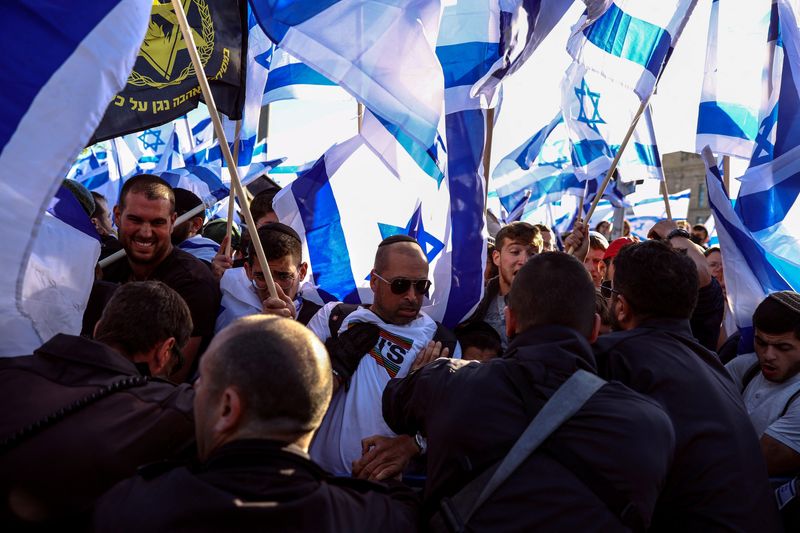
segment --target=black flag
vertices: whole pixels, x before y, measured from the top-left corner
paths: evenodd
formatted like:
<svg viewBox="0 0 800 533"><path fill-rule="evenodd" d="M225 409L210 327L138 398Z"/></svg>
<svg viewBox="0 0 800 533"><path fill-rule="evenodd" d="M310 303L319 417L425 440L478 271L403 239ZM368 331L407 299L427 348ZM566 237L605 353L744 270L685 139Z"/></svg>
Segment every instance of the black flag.
<svg viewBox="0 0 800 533"><path fill-rule="evenodd" d="M91 143L143 130L169 122L195 108L201 99L200 87L170 0L153 0L150 23L133 70L124 89L110 103ZM181 0L218 109L233 120L240 119L244 99L247 40L247 0Z"/></svg>

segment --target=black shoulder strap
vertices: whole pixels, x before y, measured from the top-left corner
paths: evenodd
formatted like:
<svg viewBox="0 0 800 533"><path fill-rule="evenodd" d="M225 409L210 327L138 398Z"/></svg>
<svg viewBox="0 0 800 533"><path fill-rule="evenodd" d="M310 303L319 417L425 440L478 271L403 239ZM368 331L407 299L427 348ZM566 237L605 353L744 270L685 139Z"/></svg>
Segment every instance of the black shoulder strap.
<svg viewBox="0 0 800 533"><path fill-rule="evenodd" d="M455 335L451 330L440 323L436 321L437 327L433 339L435 341L441 342L443 348L448 347L451 358L455 352L458 341Z"/></svg>
<svg viewBox="0 0 800 533"><path fill-rule="evenodd" d="M783 410L780 415L780 417L781 417L785 416L793 402L799 397L800 397L800 388L797 389L790 397L787 401Z"/></svg>
<svg viewBox="0 0 800 533"><path fill-rule="evenodd" d="M319 310L322 306L311 301L303 299L301 308L299 313L296 319L300 324L307 325L311 319Z"/></svg>
<svg viewBox="0 0 800 533"><path fill-rule="evenodd" d="M0 454L7 452L15 447L25 440L62 420L68 416L116 392L145 385L150 379L146 376L127 376L122 379L99 389L44 417L39 420L16 431L0 442Z"/></svg>
<svg viewBox="0 0 800 533"><path fill-rule="evenodd" d="M338 336L338 332L344 319L350 314L360 307L356 304L338 303L331 311L329 318L329 327L331 338L335 340Z"/></svg>
<svg viewBox="0 0 800 533"><path fill-rule="evenodd" d="M742 382L740 392L744 392L749 383L757 376L760 371L760 364L757 360L748 369L745 373L742 378Z"/></svg>

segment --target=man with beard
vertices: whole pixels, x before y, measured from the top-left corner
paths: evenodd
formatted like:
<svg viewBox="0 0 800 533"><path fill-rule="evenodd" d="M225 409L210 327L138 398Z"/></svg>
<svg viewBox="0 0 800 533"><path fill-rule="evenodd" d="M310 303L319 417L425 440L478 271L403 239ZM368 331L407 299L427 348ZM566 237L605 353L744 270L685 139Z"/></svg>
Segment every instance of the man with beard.
<svg viewBox="0 0 800 533"><path fill-rule="evenodd" d="M455 339L453 335L420 310L424 296L430 287L428 262L418 242L405 234L385 238L378 247L369 284L374 294L372 306L344 310L346 306L333 302L325 305L309 322L308 327L325 343L331 357L335 391L331 404L310 449L311 457L328 471L338 475L351 475L381 480L402 470L413 455L420 453L425 444L408 436L399 437L387 427L381 412L381 394L391 378L404 376L422 363L439 356L461 355L456 343L446 348L439 340Z"/></svg>
<svg viewBox="0 0 800 533"><path fill-rule="evenodd" d="M122 188L119 203L114 209L114 215L119 234L119 239L126 252L126 258L108 266L103 273L103 280L121 283L132 281L156 280L161 281L176 291L188 305L194 326L191 337L183 351L186 365L173 378L179 382L189 378L196 367L196 359L207 345L214 332L214 326L220 299L218 286L209 269L204 263L190 254L173 246L170 238L176 218L174 193L171 187L158 176L143 174L130 178Z"/></svg>
<svg viewBox="0 0 800 533"><path fill-rule="evenodd" d="M741 389L745 405L758 435L770 475L777 476L800 473L800 401L796 401L800 395L800 294L792 291L781 291L771 294L760 303L753 316L753 325L755 329L754 353L738 356L725 366Z"/></svg>
<svg viewBox="0 0 800 533"><path fill-rule="evenodd" d="M508 345L508 338L506 333L504 309L505 305L505 296L509 293L513 279L517 272L532 256L542 252L543 246L542 234L539 228L527 223L518 221L510 223L499 230L495 238L495 248L492 253L492 259L499 271L498 275L488 281L484 296L473 314L466 322L472 322L483 321L493 327L501 337L501 344L504 351Z"/></svg>

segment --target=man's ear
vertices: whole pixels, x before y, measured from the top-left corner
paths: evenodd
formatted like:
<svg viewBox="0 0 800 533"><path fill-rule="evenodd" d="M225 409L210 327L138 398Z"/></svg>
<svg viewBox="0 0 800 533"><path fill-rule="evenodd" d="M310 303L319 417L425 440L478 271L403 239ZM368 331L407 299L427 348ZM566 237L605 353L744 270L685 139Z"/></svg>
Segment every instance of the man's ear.
<svg viewBox="0 0 800 533"><path fill-rule="evenodd" d="M150 369L151 375L156 376L168 377L167 373L171 366L172 354L172 350L177 340L173 337L169 337L169 338L156 344L154 352L148 360L148 365Z"/></svg>
<svg viewBox="0 0 800 533"><path fill-rule="evenodd" d="M220 409L219 416L214 424L214 428L217 433L222 435L233 434L240 426L243 414L243 400L238 391L233 387L227 387L223 392L220 399Z"/></svg>
<svg viewBox="0 0 800 533"><path fill-rule="evenodd" d="M194 234L198 234L201 230L203 226L203 216L198 216L191 219L191 227L190 231Z"/></svg>
<svg viewBox="0 0 800 533"><path fill-rule="evenodd" d="M618 323L624 327L624 329L631 329L629 325L633 323L633 317L632 308L623 295L617 294L614 296L618 304L611 308L611 312L615 314Z"/></svg>
<svg viewBox="0 0 800 533"><path fill-rule="evenodd" d="M370 277L370 287L373 293L377 292L377 288L378 278L377 278L375 269L374 268L371 270Z"/></svg>
<svg viewBox="0 0 800 533"><path fill-rule="evenodd" d="M508 305L504 309L505 322L506 332L507 337L510 339L516 334L517 322L516 316L512 309Z"/></svg>
<svg viewBox="0 0 800 533"><path fill-rule="evenodd" d="M245 272L249 280L253 281L253 274L252 267L247 260L243 264Z"/></svg>
<svg viewBox="0 0 800 533"><path fill-rule="evenodd" d="M602 324L600 315L596 312L594 316L594 321L591 333L588 339L589 343L591 344L595 342L599 336L600 330Z"/></svg>
<svg viewBox="0 0 800 533"><path fill-rule="evenodd" d="M500 265L500 252L497 248L492 251L492 260L495 266L499 267Z"/></svg>
<svg viewBox="0 0 800 533"><path fill-rule="evenodd" d="M299 265L298 270L298 281L302 282L305 278L307 272L308 264L305 262L303 262Z"/></svg>

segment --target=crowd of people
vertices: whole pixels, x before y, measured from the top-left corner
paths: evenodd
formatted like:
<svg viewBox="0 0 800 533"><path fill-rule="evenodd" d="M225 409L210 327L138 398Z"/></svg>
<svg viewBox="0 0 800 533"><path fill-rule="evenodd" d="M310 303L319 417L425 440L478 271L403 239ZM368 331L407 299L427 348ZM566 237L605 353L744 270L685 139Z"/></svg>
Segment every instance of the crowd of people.
<svg viewBox="0 0 800 533"><path fill-rule="evenodd" d="M224 221L205 224L202 213L176 226L176 217L203 204L192 192L173 188L156 176L145 174L127 180L112 210L101 196L76 191L103 241L103 258L123 248L126 257L98 270L79 336L59 333L28 356L0 359L0 397L6 406L0 424L0 521L4 530L189 531L722 531L767 532L800 529L800 294L788 291L767 295L754 311L753 332L739 331L726 294L721 249L705 247L709 233L701 226L686 228L669 219L656 223L642 243L628 233L614 240L607 221L591 230L578 220L570 234L558 237L545 225L514 222L499 229L489 249L483 299L462 323L450 330L421 310L432 283L425 252L414 238L398 234L380 242L369 278L371 305L314 302L301 296L308 269L299 234L274 216L271 189L257 194L249 205L267 264L261 264L247 230L227 237Z"/></svg>

